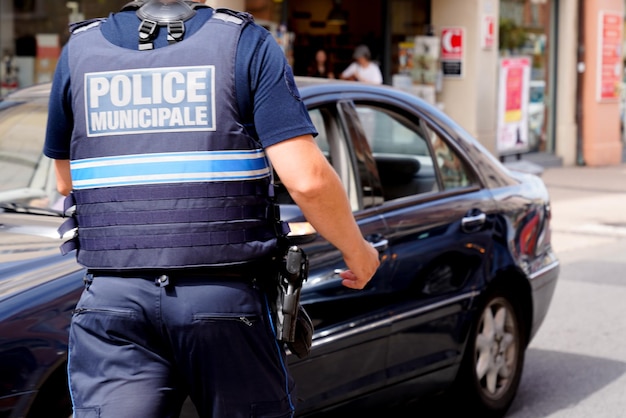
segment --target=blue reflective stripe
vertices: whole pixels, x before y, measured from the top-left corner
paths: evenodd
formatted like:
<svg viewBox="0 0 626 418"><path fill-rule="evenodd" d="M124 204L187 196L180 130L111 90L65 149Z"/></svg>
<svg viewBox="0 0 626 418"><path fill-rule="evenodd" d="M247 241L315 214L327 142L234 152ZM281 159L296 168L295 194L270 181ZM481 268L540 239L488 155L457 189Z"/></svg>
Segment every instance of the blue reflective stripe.
<svg viewBox="0 0 626 418"><path fill-rule="evenodd" d="M71 170L74 189L80 189L134 185L212 181L242 181L259 179L268 177L270 173L265 154L262 150L239 150L235 151L212 151L150 154L94 158L71 161Z"/></svg>

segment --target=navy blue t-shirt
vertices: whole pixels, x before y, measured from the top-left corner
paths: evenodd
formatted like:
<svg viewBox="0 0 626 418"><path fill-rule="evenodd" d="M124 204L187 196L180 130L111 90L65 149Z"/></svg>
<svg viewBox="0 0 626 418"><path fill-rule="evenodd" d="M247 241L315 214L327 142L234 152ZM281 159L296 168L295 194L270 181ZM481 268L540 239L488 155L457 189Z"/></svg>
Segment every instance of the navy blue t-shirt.
<svg viewBox="0 0 626 418"><path fill-rule="evenodd" d="M248 132L257 136L262 145L266 147L297 136L309 134L317 134L293 80L293 75L282 51L269 32L257 24L250 24L245 27L242 33L236 56L236 91L239 109ZM68 48L64 47L55 71L50 98L49 112L44 154L52 159L70 159L70 143L73 124L70 71L68 61ZM100 29L107 40L115 45L131 49L138 49L138 29L140 20L133 11L112 14L100 25ZM191 18L185 22L185 36L190 36L200 28L213 14L214 10L210 8L202 8ZM161 27L153 47L158 48L167 46L167 30ZM211 40L207 39L207 48L220 46L211 44Z"/></svg>

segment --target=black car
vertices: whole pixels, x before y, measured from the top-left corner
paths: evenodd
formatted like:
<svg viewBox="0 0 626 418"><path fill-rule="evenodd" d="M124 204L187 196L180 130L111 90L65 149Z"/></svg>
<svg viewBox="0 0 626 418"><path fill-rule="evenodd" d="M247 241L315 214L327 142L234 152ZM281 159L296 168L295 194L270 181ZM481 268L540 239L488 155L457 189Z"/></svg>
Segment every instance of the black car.
<svg viewBox="0 0 626 418"><path fill-rule="evenodd" d="M510 171L444 113L416 97L390 87L338 81L297 78L298 87L320 134L316 140L341 178L363 234L380 252L381 268L363 291L344 288L337 273L346 267L339 252L315 233L284 190L278 195L283 217L290 222L294 238L306 234L309 239L302 245L310 260L310 273L302 291L302 302L315 324L312 351L305 359L289 354L289 365L297 383L299 416L312 416L330 412L375 410L444 392L473 416L503 416L515 396L522 373L525 350L547 314L557 281L560 266L550 244L550 198L540 176ZM61 256L56 229L62 221L50 161L41 156L50 86L42 85L15 93L0 103L0 309L0 417L68 417L72 411L66 385L67 336L71 313L82 289L83 272L72 256Z"/></svg>

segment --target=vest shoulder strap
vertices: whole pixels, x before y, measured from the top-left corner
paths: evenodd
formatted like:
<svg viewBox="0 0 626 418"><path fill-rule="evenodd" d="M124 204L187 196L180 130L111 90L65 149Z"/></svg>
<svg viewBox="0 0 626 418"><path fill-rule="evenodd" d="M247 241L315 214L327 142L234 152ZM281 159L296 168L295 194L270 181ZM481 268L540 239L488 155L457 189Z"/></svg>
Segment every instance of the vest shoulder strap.
<svg viewBox="0 0 626 418"><path fill-rule="evenodd" d="M145 4L147 0L134 0L127 3L119 10L121 11L136 11ZM192 9L209 8L209 6L205 4L200 3L193 1L185 1Z"/></svg>
<svg viewBox="0 0 626 418"><path fill-rule="evenodd" d="M192 9L209 8L209 6L208 5L196 2L188 2L188 3Z"/></svg>
<svg viewBox="0 0 626 418"><path fill-rule="evenodd" d="M90 19L70 24L69 31L73 34L88 30L93 27L99 26L102 22L106 21L106 18L93 18L95 19Z"/></svg>
<svg viewBox="0 0 626 418"><path fill-rule="evenodd" d="M141 7L144 3L144 1L132 1L130 2L125 4L120 10L121 12L128 11L135 11Z"/></svg>
<svg viewBox="0 0 626 418"><path fill-rule="evenodd" d="M128 3L122 7L121 11L135 11L140 19L138 47L139 50L150 50L154 49L154 41L158 34L159 26L166 26L168 31L167 38L169 44L173 44L182 40L185 33L185 28L184 21L194 15L197 9L204 8L210 8L207 5L193 1L188 0L176 2L179 6L183 3L187 8L181 16L176 16L181 20L174 20L173 16L166 19L158 19L154 14L147 10L144 12L144 6L155 6L149 3L150 0L135 0Z"/></svg>
<svg viewBox="0 0 626 418"><path fill-rule="evenodd" d="M215 10L213 17L224 21L233 23L237 24L241 24L254 21L253 17L250 13L238 11L230 9L224 8L219 8Z"/></svg>

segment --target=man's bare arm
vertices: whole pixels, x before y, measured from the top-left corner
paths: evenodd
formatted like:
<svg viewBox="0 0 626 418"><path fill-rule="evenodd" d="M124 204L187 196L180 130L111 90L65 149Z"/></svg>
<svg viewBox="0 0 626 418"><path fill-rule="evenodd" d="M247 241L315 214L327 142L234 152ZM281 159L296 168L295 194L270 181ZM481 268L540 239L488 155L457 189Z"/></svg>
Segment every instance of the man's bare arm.
<svg viewBox="0 0 626 418"><path fill-rule="evenodd" d="M282 182L307 219L317 231L341 252L349 270L341 274L345 286L358 289L362 289L372 277L379 265L378 253L363 237L353 216L347 196L337 174L310 135L289 139L267 148L268 157Z"/></svg>
<svg viewBox="0 0 626 418"><path fill-rule="evenodd" d="M72 190L72 182L70 168L70 160L54 160L55 173L56 177L57 189L61 195L67 196Z"/></svg>

